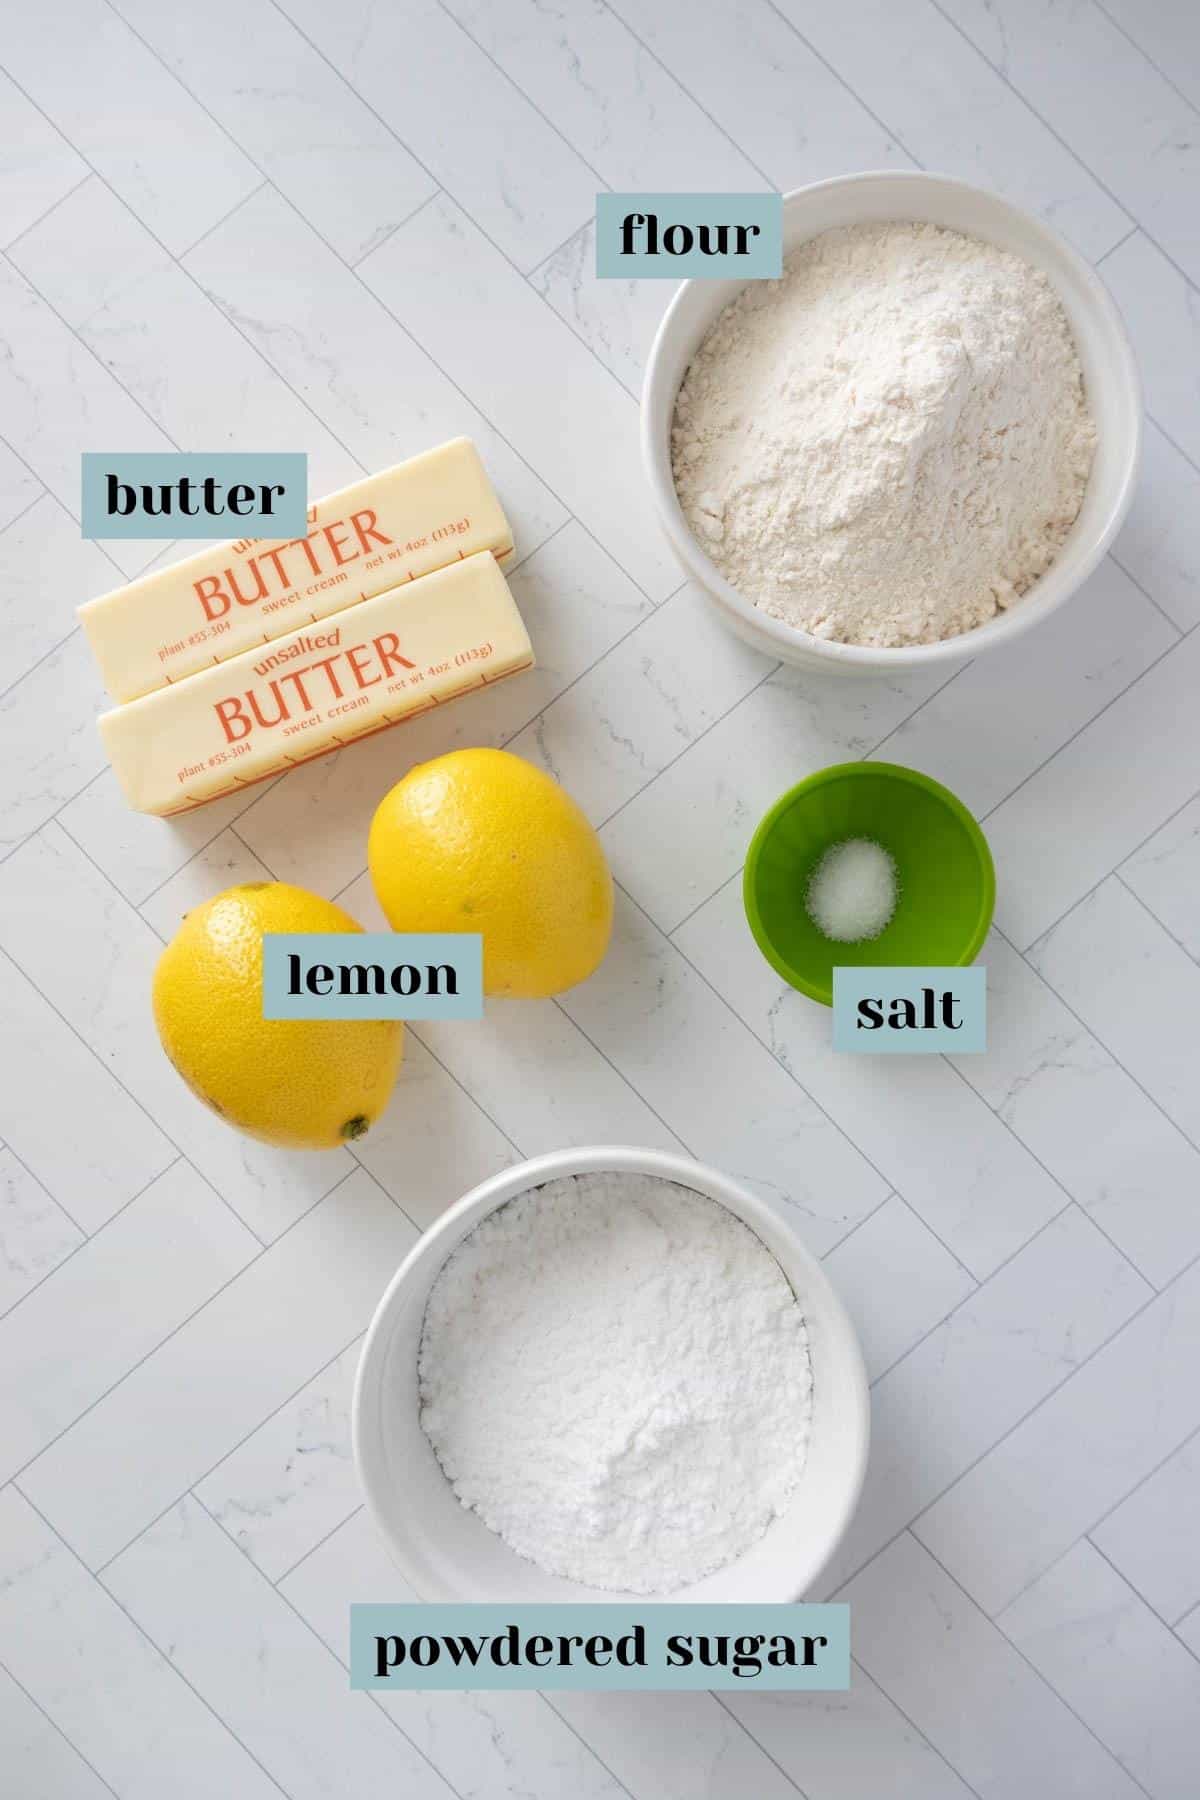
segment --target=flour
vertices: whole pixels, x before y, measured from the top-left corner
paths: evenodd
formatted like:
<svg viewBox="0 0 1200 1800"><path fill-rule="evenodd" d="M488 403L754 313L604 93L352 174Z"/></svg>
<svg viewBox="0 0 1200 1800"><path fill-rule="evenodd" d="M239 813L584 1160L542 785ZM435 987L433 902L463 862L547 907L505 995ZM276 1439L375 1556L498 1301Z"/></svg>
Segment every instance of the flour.
<svg viewBox="0 0 1200 1800"><path fill-rule="evenodd" d="M487 1218L448 1259L429 1296L419 1352L421 1423L458 1496L516 1551L553 1573L605 1589L665 1595L731 1562L752 1545L787 1505L804 1467L811 1411L811 1378L804 1318L779 1265L755 1236L723 1206L674 1183L640 1175L603 1173L558 1179L518 1197Z"/></svg>
<svg viewBox="0 0 1200 1800"><path fill-rule="evenodd" d="M975 628L1018 599L1052 563L1078 512L1090 472L1096 437L1068 319L1047 277L1019 258L964 235L927 224L872 223L830 231L788 256L782 281L750 282L716 321L691 362L677 400L672 442L675 479L682 508L699 542L729 581L760 609L821 638L880 647L932 642Z"/></svg>

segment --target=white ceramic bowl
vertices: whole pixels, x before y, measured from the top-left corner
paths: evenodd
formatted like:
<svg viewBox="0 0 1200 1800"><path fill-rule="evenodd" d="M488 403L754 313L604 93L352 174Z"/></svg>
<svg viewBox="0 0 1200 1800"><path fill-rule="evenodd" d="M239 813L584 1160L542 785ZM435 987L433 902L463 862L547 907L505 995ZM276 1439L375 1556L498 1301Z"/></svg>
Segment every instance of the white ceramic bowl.
<svg viewBox="0 0 1200 1800"><path fill-rule="evenodd" d="M802 1305L808 1327L813 1377L813 1417L806 1469L789 1511L737 1562L663 1599L714 1602L776 1602L796 1599L812 1586L851 1520L865 1472L870 1422L866 1378L854 1330L821 1267L777 1211L717 1171L667 1153L623 1146L558 1151L501 1172L451 1207L420 1239L389 1285L375 1314L361 1354L353 1402L354 1449L358 1470L373 1516L409 1584L428 1602L610 1601L634 1598L555 1577L515 1553L457 1500L418 1421L417 1353L428 1292L450 1253L485 1216L526 1190L559 1177L602 1169L659 1176L708 1195L744 1221L776 1257Z"/></svg>
<svg viewBox="0 0 1200 1800"><path fill-rule="evenodd" d="M1018 254L1045 272L1060 296L1073 328L1098 429L1098 447L1083 507L1054 564L1018 603L976 630L934 644L887 649L822 641L760 611L724 578L694 538L677 500L671 468L670 433L676 393L704 333L744 284L736 280L690 280L683 282L665 313L652 347L643 384L641 422L643 463L661 522L684 569L711 597L730 628L765 654L792 663L852 674L960 662L1010 640L1038 623L1072 594L1100 562L1123 522L1133 495L1141 453L1142 403L1137 366L1120 315L1098 275L1047 225L994 194L948 177L892 170L849 175L798 189L784 197L784 250L832 228L874 220L920 220L959 230Z"/></svg>

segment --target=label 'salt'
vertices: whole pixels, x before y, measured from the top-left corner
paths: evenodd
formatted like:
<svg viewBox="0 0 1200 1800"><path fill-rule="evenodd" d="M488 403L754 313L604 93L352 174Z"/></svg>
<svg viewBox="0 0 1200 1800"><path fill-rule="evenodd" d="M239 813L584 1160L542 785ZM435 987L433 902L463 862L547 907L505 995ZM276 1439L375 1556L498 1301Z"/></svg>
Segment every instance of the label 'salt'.
<svg viewBox="0 0 1200 1800"><path fill-rule="evenodd" d="M82 605L78 613L110 694L115 701L132 700L298 628L301 623L312 624L398 584L485 550L503 565L513 553L511 529L471 440L458 438L335 493L309 507L307 530L281 538L248 538L216 546Z"/></svg>
<svg viewBox="0 0 1200 1800"><path fill-rule="evenodd" d="M531 642L495 558L489 551L386 591L351 608L100 716L99 730L127 801L137 810L163 815L182 811L351 742L533 665Z"/></svg>

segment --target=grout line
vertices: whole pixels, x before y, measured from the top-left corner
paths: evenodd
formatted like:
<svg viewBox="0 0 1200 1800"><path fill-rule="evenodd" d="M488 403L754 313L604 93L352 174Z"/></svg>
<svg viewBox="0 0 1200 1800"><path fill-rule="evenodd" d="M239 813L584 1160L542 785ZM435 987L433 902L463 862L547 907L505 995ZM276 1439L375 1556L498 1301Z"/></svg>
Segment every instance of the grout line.
<svg viewBox="0 0 1200 1800"><path fill-rule="evenodd" d="M0 530L0 539L24 518L45 498L51 498L56 506L62 506L55 496L50 495L44 484L40 484L40 492L8 520Z"/></svg>
<svg viewBox="0 0 1200 1800"><path fill-rule="evenodd" d="M998 1618L989 1615L957 1578L920 1539L914 1539L924 1551L978 1613L990 1622L994 1628L1025 1664L1041 1685L1062 1704L1121 1772L1125 1774L1148 1800L1155 1799L1128 1767L1098 1735L1072 1704L1043 1674L999 1622Z"/></svg>
<svg viewBox="0 0 1200 1800"><path fill-rule="evenodd" d="M1026 111L1041 124L1073 161L1095 184L1130 222L1140 226L1141 222L1130 209L1074 148L1068 140L1045 117L1009 76L974 40L940 0L928 1L972 51L986 65Z"/></svg>
<svg viewBox="0 0 1200 1800"><path fill-rule="evenodd" d="M1197 960L1195 955L1130 883L1123 872L1123 865L1117 865L1111 872L1112 876L1125 890L1139 907L1178 948L1194 964Z"/></svg>
<svg viewBox="0 0 1200 1800"><path fill-rule="evenodd" d="M984 821L989 820L1058 756L1072 745L1116 704L1131 692L1156 668L1178 648L1183 639L1177 638L1149 663L1061 744L1041 761L1010 790L981 815Z"/></svg>
<svg viewBox="0 0 1200 1800"><path fill-rule="evenodd" d="M173 449L178 450L179 445L172 435L156 420L136 394L121 380L37 286L15 263L5 256L4 260L17 276L63 327L86 355L126 396L152 427L166 439ZM28 95L15 84L27 100ZM136 577L124 577L129 581Z"/></svg>
<svg viewBox="0 0 1200 1800"><path fill-rule="evenodd" d="M33 1294L88 1246L103 1236L108 1227L185 1159L179 1155L161 1171L148 1180L112 1213L89 1233L73 1217L9 1144L7 1150L81 1234L80 1241L58 1262L0 1313L0 1318L8 1318L30 1298Z"/></svg>
<svg viewBox="0 0 1200 1800"><path fill-rule="evenodd" d="M1142 1603L1168 1632L1173 1632L1172 1625L1135 1585L1093 1538L1092 1533L1097 1527L1093 1526L1053 1564L1045 1573L1049 1574L1081 1543L1085 1543L1094 1551L1119 1579Z"/></svg>
<svg viewBox="0 0 1200 1800"><path fill-rule="evenodd" d="M771 191L779 192L774 180L748 152L732 136L709 109L681 79L678 73L667 64L650 43L635 30L611 0L601 0L604 10L608 12L678 91L683 94L706 119L734 151L766 184Z"/></svg>
<svg viewBox="0 0 1200 1800"><path fill-rule="evenodd" d="M264 1586L291 1612L320 1647L325 1656L332 1658L344 1672L348 1666L285 1592L268 1578L242 1545L224 1527L194 1490L190 1490L178 1504L190 1498L221 1534L246 1561ZM445 1787L460 1800L465 1800L460 1791L403 1727L390 1711L382 1706L375 1692L368 1690L369 1698L416 1755Z"/></svg>
<svg viewBox="0 0 1200 1800"><path fill-rule="evenodd" d="M366 1503L360 1497L352 1507L350 1511L325 1532L283 1571L278 1576L269 1577L259 1564L255 1564L266 1579L270 1580L272 1586L278 1587L298 1571L305 1563L353 1520L366 1511ZM234 1534L228 1531L223 1522L213 1514L214 1521L233 1539Z"/></svg>
<svg viewBox="0 0 1200 1800"><path fill-rule="evenodd" d="M1 1658L0 1668L46 1721L54 1732L68 1747L76 1758L87 1767L105 1789L114 1796L114 1800L121 1800L116 1791L89 1759L67 1735L41 1703Z"/></svg>
<svg viewBox="0 0 1200 1800"><path fill-rule="evenodd" d="M928 1746L932 1752L976 1800L985 1800L979 1791L948 1758L930 1736L918 1725L916 1721L870 1673L857 1657L852 1657L852 1662L859 1666L889 1703Z"/></svg>
<svg viewBox="0 0 1200 1800"><path fill-rule="evenodd" d="M986 55L939 0L928 0L942 16L998 77L1034 118L1038 119L1050 134L1123 214L1135 223L1145 237L1176 272L1194 294L1200 294L1200 278L1190 273L1121 199L1013 82L1005 72Z"/></svg>
<svg viewBox="0 0 1200 1800"><path fill-rule="evenodd" d="M367 245L347 266L356 272L361 263L376 251L382 249L396 233L413 221L442 195L444 190L439 186L407 214L393 225L385 229L375 241Z"/></svg>
<svg viewBox="0 0 1200 1800"><path fill-rule="evenodd" d="M1139 232L1140 226L1135 222L1122 236L1096 259L1092 266L1098 270L1102 264L1115 254Z"/></svg>
<svg viewBox="0 0 1200 1800"><path fill-rule="evenodd" d="M1093 0L1096 9L1107 19L1109 23L1178 96L1191 112L1200 114L1200 107L1186 91L1181 87L1176 82L1149 52L1124 26L1112 13L1103 0Z"/></svg>
<svg viewBox="0 0 1200 1800"><path fill-rule="evenodd" d="M344 1532L346 1526L354 1519L367 1509L367 1501L361 1499L345 1515L344 1519L338 1519L338 1523L332 1526L318 1538L316 1544L309 1544L308 1549L286 1568L281 1574L274 1577L268 1577L272 1582L272 1588L276 1588L284 1580L290 1580L299 1568L303 1568L310 1557L314 1557L321 1548L340 1532ZM211 1514L217 1524L221 1526L221 1530L227 1530L215 1514ZM254 1568L259 1568L259 1573L266 1575L266 1570L262 1570L256 1563ZM313 1381L317 1381L317 1375L313 1375ZM194 1489L189 1489L189 1492L194 1492ZM232 1536L232 1531L228 1535ZM229 1455L232 1456L232 1450Z"/></svg>
<svg viewBox="0 0 1200 1800"><path fill-rule="evenodd" d="M827 1110L813 1096L792 1071L714 986L698 967L657 925L648 913L621 883L614 881L614 886L647 922L658 938L671 947L716 999L723 1010L746 1032L763 1046L814 1108L849 1147L860 1161L871 1169L887 1190L884 1201L896 1186L863 1150L848 1135ZM794 1209L804 1217L814 1217L797 1202L793 1202Z"/></svg>
<svg viewBox="0 0 1200 1800"><path fill-rule="evenodd" d="M440 10L496 71L511 90L541 119L564 146L568 152L584 166L605 191L611 190L611 183L599 172L582 152L545 113L542 108L462 22L443 0L436 0Z"/></svg>
<svg viewBox="0 0 1200 1800"><path fill-rule="evenodd" d="M273 185L265 175L247 194L241 197L228 211L208 227L189 245L176 254L168 252L178 266L183 267L185 258L189 256L212 235L230 221L240 211L266 189ZM106 0L112 11L111 0Z"/></svg>
<svg viewBox="0 0 1200 1800"><path fill-rule="evenodd" d="M123 1545L100 1563L92 1572L99 1579L110 1566L114 1562L158 1524L178 1505L191 1494L252 1438L290 1405L314 1381L324 1374L339 1358L347 1353L363 1336L367 1328L364 1324L328 1361L315 1371L309 1374L274 1407L233 1444L224 1450L216 1461L197 1475L189 1486L176 1493L168 1504L142 1527ZM245 1268L250 1267L261 1259L256 1256ZM301 1223L307 1212L296 1223ZM357 1171L352 1171L348 1179ZM17 1482L14 1476L13 1485Z"/></svg>
<svg viewBox="0 0 1200 1800"><path fill-rule="evenodd" d="M930 1512L981 1463L1017 1431L1057 1393L1079 1374L1103 1351L1116 1341L1146 1310L1163 1297L1178 1280L1200 1261L1200 1253L1172 1277L1160 1292L1155 1290L1087 1355L1033 1403L997 1438L969 1462L911 1518L840 1580L831 1593L840 1593L909 1530L924 1545L917 1529L922 1519ZM1035 1233L1035 1237L1049 1228L1068 1209L1064 1208ZM961 1304L967 1305L975 1296L970 1294ZM919 1344L906 1354L911 1356L920 1348ZM1005 1260L1011 1263L1019 1250ZM1007 1265L1001 1264L995 1273Z"/></svg>
<svg viewBox="0 0 1200 1800"><path fill-rule="evenodd" d="M560 997L554 996L553 1001L554 1006L612 1070L623 1084L660 1124L676 1144L693 1160L701 1160L687 1142L666 1120L640 1091L634 1085L606 1052L562 1004Z"/></svg>
<svg viewBox="0 0 1200 1800"><path fill-rule="evenodd" d="M75 148L73 144L69 146L75 155L85 164L86 172L80 177L49 206L38 218L22 228L16 236L0 247L6 256L29 234L37 229L44 223L68 200L92 178L93 172L90 165Z"/></svg>
<svg viewBox="0 0 1200 1800"><path fill-rule="evenodd" d="M1097 1532L1102 1525L1106 1525L1110 1517L1114 1516L1114 1512L1119 1512L1126 1502L1126 1499L1131 1499L1143 1489L1148 1481L1152 1481L1159 1473L1160 1469L1165 1469L1173 1456L1178 1456L1178 1453L1187 1449L1187 1445L1192 1444L1200 1445L1200 1426L1196 1426L1195 1431L1190 1431L1180 1444L1174 1444L1165 1455L1160 1457L1158 1462L1134 1483L1132 1489L1128 1490L1128 1494L1123 1494L1120 1499L1114 1499L1114 1503L1105 1512L1101 1512L1099 1519L1093 1519L1084 1535L1089 1541L1092 1536L1092 1532ZM1187 1611L1184 1611L1171 1627L1172 1632L1176 1625L1180 1625L1187 1616ZM1029 1582L1025 1582L1025 1588L1020 1589L1023 1594L1028 1585L1029 1587ZM1127 1575L1123 1575L1123 1580L1131 1580ZM1121 1570L1117 1570L1117 1574L1121 1575ZM1142 1600L1146 1599L1146 1595L1142 1595ZM1146 1606L1150 1606L1150 1602L1146 1601ZM1099 1549L1099 1544L1095 1544L1098 1551ZM1034 1581L1039 1579L1034 1575ZM1130 1582L1130 1589L1134 1585ZM1067 1556L1067 1551L1062 1553ZM1200 1607L1200 1602L1195 1603Z"/></svg>
<svg viewBox="0 0 1200 1800"><path fill-rule="evenodd" d="M1167 1110L1151 1091L1126 1065L1115 1053L1104 1038L1100 1037L1088 1022L1059 991L1036 962L1031 961L1032 950L1050 933L1043 934L1027 952L1020 949L995 926L997 933L1020 957L1091 1038L1126 1076L1182 1139L1200 1155L1200 1147L1191 1136ZM1127 886L1121 879L1118 871L1113 870L1075 904L1083 907L1106 881L1117 879L1123 888ZM1076 908L1072 907L1050 930L1055 932Z"/></svg>
<svg viewBox="0 0 1200 1800"><path fill-rule="evenodd" d="M889 142L896 145L918 171L924 171L925 166L897 134L855 90L837 68L816 47L774 0L766 0L769 9L792 34L802 43L812 57L824 67L828 73L884 134Z"/></svg>
<svg viewBox="0 0 1200 1800"><path fill-rule="evenodd" d="M62 638L53 644L45 651L6 687L0 690L0 704L18 689L26 679L34 674L38 669L58 655L72 639L78 635L81 628L76 625ZM34 827L35 831L43 827ZM44 820L42 824L49 822Z"/></svg>
<svg viewBox="0 0 1200 1800"><path fill-rule="evenodd" d="M182 260L183 256L190 255L194 245L178 257L138 215L97 168L79 152L83 160L88 163L94 177L112 196L120 208L129 215L170 260L173 267L177 268L213 308L247 343L266 369L290 391L317 425L345 451L360 472L364 472L364 465L315 411L267 359L264 353L207 291ZM173 82L186 92L224 134L243 157L263 178L259 186L243 197L224 218L208 229L196 242L200 243L209 233L234 216L239 209L269 184L267 175L236 143L207 109L168 66L128 23L109 0L104 0L108 9L161 66ZM81 333L66 320L15 263L11 265L43 303L51 310L72 336L140 410L149 421L177 451L180 447L175 438L147 409L137 396L96 353ZM32 106L36 104L19 84L15 84ZM54 122L37 106L36 108L52 126ZM124 581L136 578L125 577L122 571Z"/></svg>
<svg viewBox="0 0 1200 1800"><path fill-rule="evenodd" d="M250 1255L227 1279L222 1282L202 1301L172 1327L163 1337L127 1368L82 1410L48 1440L18 1468L14 1470L9 1478L14 1485L18 1485L19 1478L25 1475L33 1465L57 1443L80 1423L144 1364L154 1356L244 1274L262 1260L274 1246L280 1242L330 1196L326 1195L319 1200L315 1201L270 1245L260 1245L259 1249ZM356 1171L352 1170L337 1184L338 1188L351 1178ZM205 1479L204 1474L198 1479ZM233 1453L229 1450L226 1455ZM330 1192L337 1192L336 1188ZM212 1472L208 1470L205 1475Z"/></svg>
<svg viewBox="0 0 1200 1800"><path fill-rule="evenodd" d="M899 1191L892 1188L881 1200L859 1219L854 1222L847 1230L817 1258L823 1263L852 1239L893 1200L905 1206L911 1212Z"/></svg>
<svg viewBox="0 0 1200 1800"><path fill-rule="evenodd" d="M11 438L0 432L0 442L25 469L42 490L42 494L49 495L75 524L80 524L79 516L45 480L23 452L17 449ZM123 584L141 577L130 577L121 568L100 540L90 540L95 548L113 567ZM27 279L17 270L22 282Z"/></svg>
<svg viewBox="0 0 1200 1800"><path fill-rule="evenodd" d="M791 1790L803 1800L811 1800L808 1792L802 1789L779 1760L761 1741L742 1720L729 1704L724 1693L718 1690L707 1690L713 1700L729 1721L779 1773Z"/></svg>
<svg viewBox="0 0 1200 1800"><path fill-rule="evenodd" d="M919 1536L916 1529L924 1518L987 1457L1000 1447L1055 1395L1092 1363L1100 1354L1114 1344L1149 1309L1164 1298L1200 1261L1200 1253L1194 1256L1159 1290L1151 1289L1149 1295L1100 1342L999 1437L968 1465L913 1517L904 1529L911 1529ZM1168 1455L1178 1448L1177 1444Z"/></svg>
<svg viewBox="0 0 1200 1800"><path fill-rule="evenodd" d="M152 1649L165 1668L169 1669L183 1682L222 1731L227 1734L260 1769L270 1782L288 1800L292 1799L243 1741L228 1722L222 1718L172 1659L157 1646L125 1606L87 1565L37 1505L18 1489L26 1503L67 1553L96 1583L111 1602L128 1620L141 1642Z"/></svg>
<svg viewBox="0 0 1200 1800"><path fill-rule="evenodd" d="M1177 642L1183 638L1185 632L1144 585L1142 581L1121 562L1114 551L1109 551L1109 559L1115 566L1159 614L1174 633Z"/></svg>
<svg viewBox="0 0 1200 1800"><path fill-rule="evenodd" d="M265 1243L258 1233L229 1202L216 1186L167 1133L136 1094L104 1060L76 1027L5 946L0 945L0 954L19 974L83 1047L92 1061L96 1063L143 1115L174 1153L160 1173L181 1157L188 1162L197 1176L216 1196L238 1222L265 1248ZM33 842L40 833L34 833L19 848Z"/></svg>

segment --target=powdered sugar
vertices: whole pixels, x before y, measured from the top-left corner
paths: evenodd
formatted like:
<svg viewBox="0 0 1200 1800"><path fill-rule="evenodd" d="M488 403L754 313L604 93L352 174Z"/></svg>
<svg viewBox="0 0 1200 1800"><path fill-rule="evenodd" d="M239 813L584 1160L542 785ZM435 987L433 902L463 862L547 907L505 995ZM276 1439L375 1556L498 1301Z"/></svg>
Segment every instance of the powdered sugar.
<svg viewBox="0 0 1200 1800"><path fill-rule="evenodd" d="M635 1174L602 1173L561 1178L520 1196L484 1220L448 1260L428 1297L419 1356L422 1425L459 1497L515 1550L550 1571L604 1589L667 1594L731 1562L753 1544L786 1506L804 1467L811 1409L811 1378L804 1318L782 1271L758 1238L723 1206L675 1183Z"/></svg>
<svg viewBox="0 0 1200 1800"><path fill-rule="evenodd" d="M1064 309L1046 276L1021 259L968 236L923 223L871 223L835 230L814 238L788 257L780 282L751 282L719 317L692 360L677 400L672 444L676 485L685 515L705 550L738 591L768 613L826 639L885 646L935 641L974 628L1017 600L1050 565L1079 511L1096 443L1077 353Z"/></svg>

